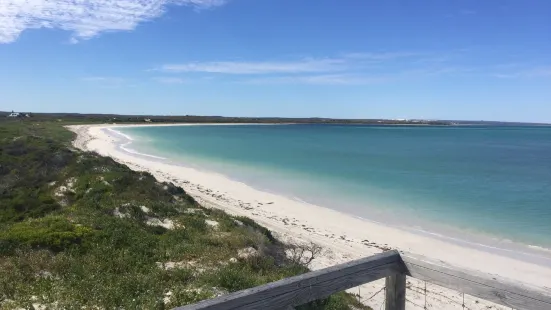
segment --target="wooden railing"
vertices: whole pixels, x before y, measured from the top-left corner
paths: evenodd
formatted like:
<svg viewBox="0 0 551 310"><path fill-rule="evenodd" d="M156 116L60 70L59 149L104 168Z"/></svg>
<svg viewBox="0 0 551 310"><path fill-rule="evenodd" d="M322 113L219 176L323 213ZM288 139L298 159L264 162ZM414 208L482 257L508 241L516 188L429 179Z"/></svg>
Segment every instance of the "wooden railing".
<svg viewBox="0 0 551 310"><path fill-rule="evenodd" d="M519 285L492 277L476 271L454 268L439 262L432 262L423 257L407 254L401 254L397 251L390 251L343 264L285 279L264 285L226 295L194 304L177 308L179 310L187 310L258 309L293 309L293 307L324 298L338 292L380 279L385 278L385 310L404 310L406 305L406 276L408 276L515 309L538 310L551 310L551 297L540 292L528 289Z"/></svg>

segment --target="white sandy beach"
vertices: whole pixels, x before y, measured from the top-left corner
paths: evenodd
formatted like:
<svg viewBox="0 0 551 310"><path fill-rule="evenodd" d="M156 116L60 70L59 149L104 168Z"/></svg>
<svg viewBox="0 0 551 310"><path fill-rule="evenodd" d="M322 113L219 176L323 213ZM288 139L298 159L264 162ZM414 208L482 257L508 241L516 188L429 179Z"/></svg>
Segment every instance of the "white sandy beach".
<svg viewBox="0 0 551 310"><path fill-rule="evenodd" d="M424 256L463 268L474 269L551 293L551 269L489 252L461 246L441 240L408 232L392 227L364 220L326 208L301 202L285 197L261 191L242 183L230 179L222 175L167 163L127 152L117 146L122 139L112 132L104 129L122 125L84 125L68 127L79 135L74 142L74 146L83 150L93 151L105 156L109 156L135 170L148 171L161 181L169 181L181 186L204 206L222 209L231 214L247 216L260 223L276 233L279 238L303 241L312 241L326 248L325 254L314 262L312 268L317 269L378 253L389 248L410 252ZM407 309L423 309L426 301L428 309L462 309L462 294L428 284L427 288L428 292L427 299L421 293L425 284L413 279L408 279L411 285L407 296L408 300ZM382 280L362 286L360 291L361 299L368 305L378 310L384 297L381 292L372 299L368 298L383 287ZM466 296L465 305L470 309L501 309L489 302ZM351 291L358 294L358 288Z"/></svg>

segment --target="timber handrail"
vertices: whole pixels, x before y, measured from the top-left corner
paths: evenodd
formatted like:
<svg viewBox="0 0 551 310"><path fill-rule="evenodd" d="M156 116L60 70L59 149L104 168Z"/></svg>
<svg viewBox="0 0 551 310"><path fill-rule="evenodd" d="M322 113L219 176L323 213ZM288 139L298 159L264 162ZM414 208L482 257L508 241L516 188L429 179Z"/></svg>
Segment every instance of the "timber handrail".
<svg viewBox="0 0 551 310"><path fill-rule="evenodd" d="M475 271L448 266L441 262L431 261L423 257L410 254L401 254L394 250L338 265L237 292L175 309L185 310L274 309L287 309L316 300L325 298L335 293L386 277L385 310L405 310L406 294L406 275L502 305L516 309L537 310L551 310L551 297L542 293Z"/></svg>

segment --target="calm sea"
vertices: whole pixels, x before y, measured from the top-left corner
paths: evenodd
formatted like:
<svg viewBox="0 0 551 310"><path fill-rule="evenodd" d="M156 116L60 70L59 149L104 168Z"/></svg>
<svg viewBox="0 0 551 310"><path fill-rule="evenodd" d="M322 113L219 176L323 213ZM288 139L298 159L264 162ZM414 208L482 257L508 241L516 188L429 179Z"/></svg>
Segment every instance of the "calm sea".
<svg viewBox="0 0 551 310"><path fill-rule="evenodd" d="M551 127L478 127L474 126L446 127L299 125L229 125L223 126L141 127L116 129L134 138L130 148L138 152L161 156L171 161L201 169L219 172L263 190L279 193L372 220L384 222L415 230L454 235L458 232L481 236L504 243L517 242L551 249Z"/></svg>

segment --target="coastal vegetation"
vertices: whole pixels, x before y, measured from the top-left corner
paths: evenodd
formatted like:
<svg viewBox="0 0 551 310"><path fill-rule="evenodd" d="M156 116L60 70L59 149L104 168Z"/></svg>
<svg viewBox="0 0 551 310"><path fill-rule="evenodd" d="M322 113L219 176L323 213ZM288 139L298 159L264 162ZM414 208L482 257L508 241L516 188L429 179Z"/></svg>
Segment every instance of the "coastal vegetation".
<svg viewBox="0 0 551 310"><path fill-rule="evenodd" d="M231 216L219 210L204 208L181 188L171 183L158 181L150 173L134 171L110 158L74 149L70 144L75 135L62 125L84 121L80 119L43 119L38 116L21 120L0 120L0 309L166 309L191 303L303 273L308 271L307 265L320 249L314 246L287 245L277 240L270 231L247 218ZM369 309L357 302L353 295L341 292L326 299L298 307L298 309Z"/></svg>
<svg viewBox="0 0 551 310"><path fill-rule="evenodd" d="M106 114L89 114L67 113L31 113L31 118L35 120L45 120L74 121L90 123L239 123L283 123L308 124L367 125L435 125L440 126L453 125L453 122L438 120L394 119L343 119L321 118L290 118L268 117L233 117L211 116L197 116L191 115L173 116L151 115L128 115ZM10 112L0 112L0 118L7 117Z"/></svg>

